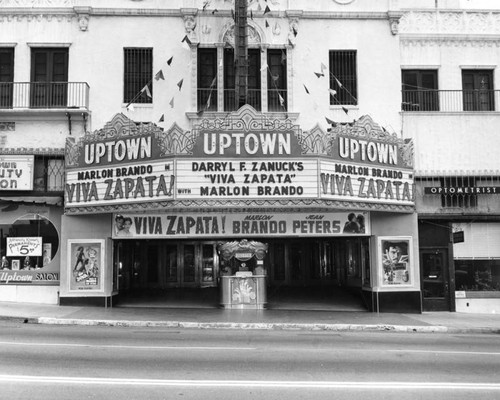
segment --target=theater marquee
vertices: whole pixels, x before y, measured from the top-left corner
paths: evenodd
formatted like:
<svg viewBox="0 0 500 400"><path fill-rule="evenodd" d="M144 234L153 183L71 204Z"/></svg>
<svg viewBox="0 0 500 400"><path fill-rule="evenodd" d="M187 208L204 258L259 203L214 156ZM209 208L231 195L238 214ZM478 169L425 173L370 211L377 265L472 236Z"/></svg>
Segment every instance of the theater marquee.
<svg viewBox="0 0 500 400"><path fill-rule="evenodd" d="M319 207L325 206L346 209L375 209L381 205L398 211L411 212L414 207L414 190L411 142L406 142L384 131L367 116L349 124L337 124L327 133L318 126L309 131L303 131L289 120L270 120L249 106L245 106L225 119L204 119L190 131L185 131L175 124L167 132L153 124L138 126L122 114L118 114L104 128L77 141L68 139L66 149L66 169L65 206L68 213L117 211L149 208L163 209L167 207L206 206L208 201L213 206L240 205L265 207L267 202L279 201L281 206L309 205Z"/></svg>

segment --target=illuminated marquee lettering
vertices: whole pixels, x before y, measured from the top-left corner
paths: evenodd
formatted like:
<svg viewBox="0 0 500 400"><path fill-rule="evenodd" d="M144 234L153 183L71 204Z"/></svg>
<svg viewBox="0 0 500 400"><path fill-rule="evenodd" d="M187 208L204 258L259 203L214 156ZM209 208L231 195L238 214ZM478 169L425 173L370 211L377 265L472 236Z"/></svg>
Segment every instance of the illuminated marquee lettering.
<svg viewBox="0 0 500 400"><path fill-rule="evenodd" d="M260 150L263 155L278 155L291 154L291 145L290 134L276 133L269 133L264 133L204 133L203 152L207 155L223 155L231 149L237 155L245 154L248 155L256 155Z"/></svg>

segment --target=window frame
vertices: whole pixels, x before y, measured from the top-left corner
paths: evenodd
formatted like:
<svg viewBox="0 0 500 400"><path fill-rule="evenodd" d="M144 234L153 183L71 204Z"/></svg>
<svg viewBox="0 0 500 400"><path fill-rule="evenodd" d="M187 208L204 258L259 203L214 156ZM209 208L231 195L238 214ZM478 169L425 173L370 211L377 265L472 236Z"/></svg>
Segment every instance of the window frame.
<svg viewBox="0 0 500 400"><path fill-rule="evenodd" d="M359 106L358 95L358 57L357 50L351 49L342 49L338 50L329 50L329 64L328 68L329 74L329 88L337 92L334 96L330 94L329 101L331 106ZM335 62L335 55L343 58L338 60L339 63L345 62L342 68L336 69L333 65ZM340 83L340 86L337 82L337 79Z"/></svg>
<svg viewBox="0 0 500 400"><path fill-rule="evenodd" d="M123 102L127 104L153 104L153 68L154 56L152 47L123 47ZM142 91L147 84L151 97L149 97L146 91ZM131 57L137 57L134 59Z"/></svg>
<svg viewBox="0 0 500 400"><path fill-rule="evenodd" d="M402 69L401 77L402 87L402 111L439 111L439 92L438 69ZM413 84L407 82L411 80L409 75L414 75ZM430 80L427 78L431 77L432 83L428 84Z"/></svg>

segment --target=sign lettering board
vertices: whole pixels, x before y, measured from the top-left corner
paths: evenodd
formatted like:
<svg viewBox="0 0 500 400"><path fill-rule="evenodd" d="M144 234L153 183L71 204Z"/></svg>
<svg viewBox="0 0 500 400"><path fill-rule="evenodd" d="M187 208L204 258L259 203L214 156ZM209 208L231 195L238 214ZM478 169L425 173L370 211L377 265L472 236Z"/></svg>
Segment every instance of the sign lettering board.
<svg viewBox="0 0 500 400"><path fill-rule="evenodd" d="M152 124L138 126L120 113L101 130L88 135L76 142L70 137L66 147L66 167L65 208L100 206L119 204L139 204L150 201L161 202L169 201L288 200L333 200L414 207L414 190L411 146L406 146L405 142L385 132L366 115L354 123L337 126L327 133L318 127L305 133L289 120L270 120L249 106L245 106L225 119L204 120L190 131L184 131L175 124L166 132Z"/></svg>
<svg viewBox="0 0 500 400"><path fill-rule="evenodd" d="M42 237L8 237L6 242L7 248L7 257L26 256L42 256Z"/></svg>
<svg viewBox="0 0 500 400"><path fill-rule="evenodd" d="M316 237L326 237L346 235L370 235L371 231L370 216L369 212L355 211L348 212L308 213L200 213L189 214L183 213L147 214L119 214L114 216L113 238L119 239L136 238L197 238L236 237L240 236L249 237L269 237L278 236L303 237L307 236Z"/></svg>
<svg viewBox="0 0 500 400"><path fill-rule="evenodd" d="M0 191L25 190L33 190L34 160L34 156L14 155L0 155Z"/></svg>

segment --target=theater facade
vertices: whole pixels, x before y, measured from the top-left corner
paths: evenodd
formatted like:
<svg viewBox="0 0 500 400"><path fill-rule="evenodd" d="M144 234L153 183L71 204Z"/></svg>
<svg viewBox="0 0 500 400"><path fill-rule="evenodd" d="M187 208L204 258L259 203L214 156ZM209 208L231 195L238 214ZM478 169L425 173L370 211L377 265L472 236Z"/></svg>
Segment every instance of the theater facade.
<svg viewBox="0 0 500 400"><path fill-rule="evenodd" d="M359 295L369 311L421 312L421 302L417 219L415 208L412 143L389 133L366 115L351 123L332 125L326 132L319 124L305 131L289 119L272 119L246 105L223 119L203 117L188 132L175 123L167 131L153 124L138 124L119 113L101 129L77 139L69 138L66 145L65 211L62 220L60 304L92 303L107 305L134 291L145 293L173 288L191 290L220 286L230 278L259 277L257 287L245 284L246 296L230 297L241 305L258 301L251 291L280 287L297 288L310 287L345 288ZM272 307L272 302L265 303L262 307Z"/></svg>

